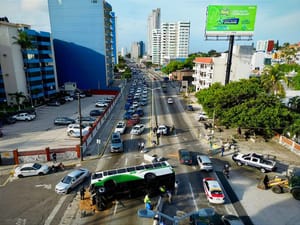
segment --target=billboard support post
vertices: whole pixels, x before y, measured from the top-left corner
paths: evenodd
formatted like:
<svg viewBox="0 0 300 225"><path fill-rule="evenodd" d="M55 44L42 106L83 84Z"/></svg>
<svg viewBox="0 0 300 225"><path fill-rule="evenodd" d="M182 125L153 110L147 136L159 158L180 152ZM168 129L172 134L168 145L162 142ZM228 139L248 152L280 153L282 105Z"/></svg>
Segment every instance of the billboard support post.
<svg viewBox="0 0 300 225"><path fill-rule="evenodd" d="M234 41L234 35L230 35L229 40L228 58L227 61L226 73L225 80L225 85L229 83L230 79L231 66L232 62L232 56Z"/></svg>

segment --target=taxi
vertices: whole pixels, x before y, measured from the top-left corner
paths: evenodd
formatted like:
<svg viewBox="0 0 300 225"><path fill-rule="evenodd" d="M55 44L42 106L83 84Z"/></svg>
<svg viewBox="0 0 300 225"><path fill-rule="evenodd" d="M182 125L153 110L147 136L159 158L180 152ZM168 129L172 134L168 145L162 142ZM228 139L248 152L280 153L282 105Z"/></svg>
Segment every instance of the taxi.
<svg viewBox="0 0 300 225"><path fill-rule="evenodd" d="M203 185L206 196L209 202L215 204L223 204L225 201L225 196L221 188L221 187L216 179L211 177L208 177L203 179Z"/></svg>

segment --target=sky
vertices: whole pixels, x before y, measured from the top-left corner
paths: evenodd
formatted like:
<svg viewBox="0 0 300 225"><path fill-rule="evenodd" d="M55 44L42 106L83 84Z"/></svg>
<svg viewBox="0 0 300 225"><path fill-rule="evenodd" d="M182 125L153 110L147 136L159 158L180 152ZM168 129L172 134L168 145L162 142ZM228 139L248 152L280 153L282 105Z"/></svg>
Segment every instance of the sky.
<svg viewBox="0 0 300 225"><path fill-rule="evenodd" d="M299 24L300 14L300 5L299 0L222 0L125 0L107 0L112 6L113 10L117 16L118 48L126 48L129 52L132 42L144 41L147 46L147 19L153 9L161 8L161 22L167 22L188 21L191 23L190 34L190 53L201 52L207 52L213 49L220 52L228 50L228 41L205 40L205 31L206 9L208 5L257 5L257 14L253 39L249 41L235 41L235 44L242 45L251 45L253 42L255 47L258 40L278 40L280 45L286 42L291 44L300 42L300 28ZM48 0L0 0L0 18L5 16L13 23L22 23L30 25L32 29L39 31L47 31L51 32L48 11ZM63 2L65 0L58 0Z"/></svg>

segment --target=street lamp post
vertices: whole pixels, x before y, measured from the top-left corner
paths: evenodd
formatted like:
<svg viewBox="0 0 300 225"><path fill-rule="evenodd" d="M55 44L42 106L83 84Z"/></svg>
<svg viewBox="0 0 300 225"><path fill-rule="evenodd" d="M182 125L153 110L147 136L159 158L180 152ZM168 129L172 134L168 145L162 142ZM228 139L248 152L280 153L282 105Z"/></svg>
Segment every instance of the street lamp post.
<svg viewBox="0 0 300 225"><path fill-rule="evenodd" d="M80 157L81 161L83 161L83 157L82 144L83 144L82 141L82 121L81 108L81 104L80 93L78 93L78 109L79 119L79 123L80 139Z"/></svg>

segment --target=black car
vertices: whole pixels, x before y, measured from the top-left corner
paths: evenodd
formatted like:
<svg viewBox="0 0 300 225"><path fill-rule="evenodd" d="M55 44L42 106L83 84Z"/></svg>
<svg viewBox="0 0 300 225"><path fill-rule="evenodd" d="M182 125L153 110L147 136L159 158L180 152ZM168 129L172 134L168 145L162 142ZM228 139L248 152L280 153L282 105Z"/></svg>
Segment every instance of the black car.
<svg viewBox="0 0 300 225"><path fill-rule="evenodd" d="M16 123L16 119L11 116L6 116L8 117L4 117L2 120L2 123L5 124L12 124Z"/></svg>
<svg viewBox="0 0 300 225"><path fill-rule="evenodd" d="M96 120L96 118L91 116L83 116L82 118L81 116L81 121L82 124L93 125L93 124ZM79 117L76 119L76 123L79 123L80 121L79 122Z"/></svg>
<svg viewBox="0 0 300 225"><path fill-rule="evenodd" d="M101 116L103 114L104 110L91 110L90 112L90 116L94 117L99 116Z"/></svg>
<svg viewBox="0 0 300 225"><path fill-rule="evenodd" d="M181 164L192 165L193 163L193 159L192 152L185 149L181 149L178 151L179 159L179 160Z"/></svg>
<svg viewBox="0 0 300 225"><path fill-rule="evenodd" d="M54 124L57 125L68 125L76 122L75 121L75 120L71 118L65 117L58 117L54 120Z"/></svg>

